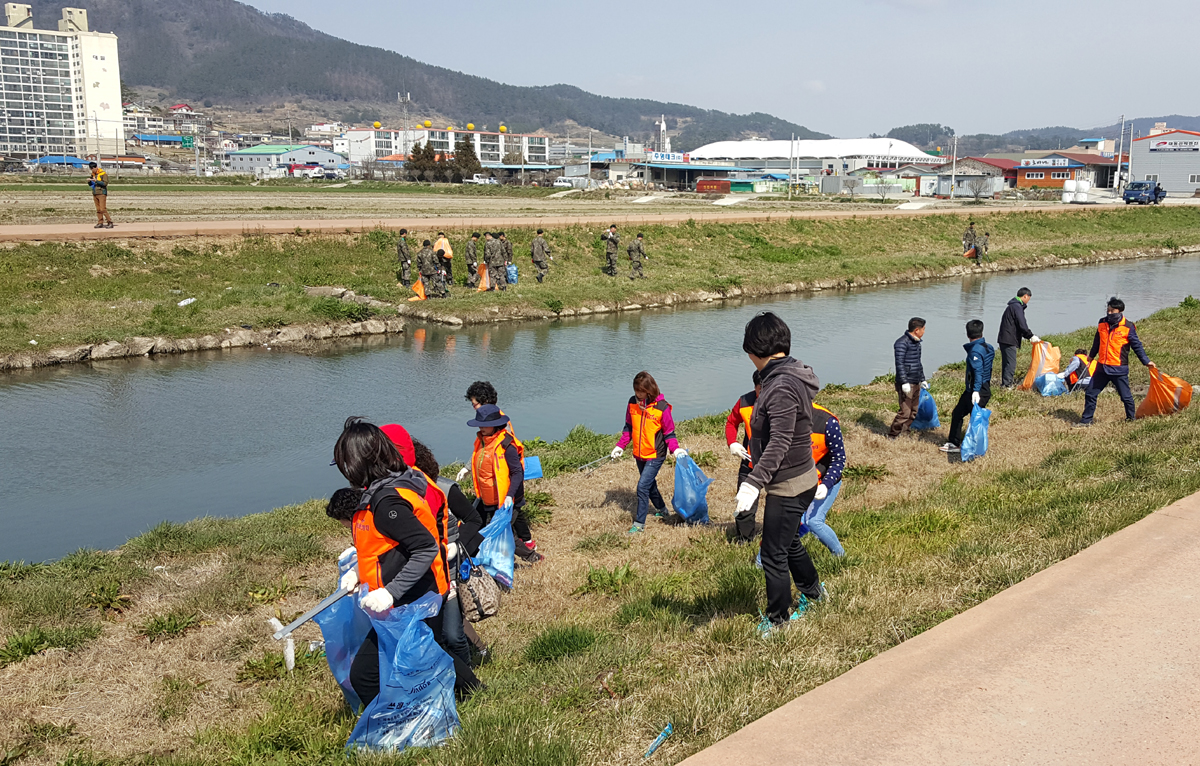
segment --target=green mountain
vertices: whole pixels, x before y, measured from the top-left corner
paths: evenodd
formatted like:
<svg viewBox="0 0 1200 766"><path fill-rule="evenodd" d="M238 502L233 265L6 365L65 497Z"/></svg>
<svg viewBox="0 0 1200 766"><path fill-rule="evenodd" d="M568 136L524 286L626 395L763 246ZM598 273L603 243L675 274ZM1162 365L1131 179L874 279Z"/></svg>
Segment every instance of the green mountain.
<svg viewBox="0 0 1200 766"><path fill-rule="evenodd" d="M397 90L409 91L418 112L423 108L461 122L497 125L503 121L515 131L530 131L571 120L604 133L638 139L650 136L660 115L682 132L672 143L681 151L712 141L751 135L785 139L792 133L807 139L827 136L767 114L737 115L675 103L598 96L568 85L517 87L431 65L388 50L356 44L320 32L284 14L267 14L233 0L60 0L35 5L35 26L49 27L65 5L87 9L91 28L119 35L122 77L128 84L166 89L180 99L254 105L292 97L330 103L379 104L394 108Z"/></svg>

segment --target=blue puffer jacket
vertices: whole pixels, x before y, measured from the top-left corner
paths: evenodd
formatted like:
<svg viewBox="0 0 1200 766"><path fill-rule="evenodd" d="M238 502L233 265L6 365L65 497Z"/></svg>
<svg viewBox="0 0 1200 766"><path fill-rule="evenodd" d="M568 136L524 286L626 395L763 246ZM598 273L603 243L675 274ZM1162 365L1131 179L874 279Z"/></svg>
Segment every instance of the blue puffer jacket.
<svg viewBox="0 0 1200 766"><path fill-rule="evenodd" d="M921 341L913 337L909 332L905 332L894 344L896 379L897 388L906 383L918 385L925 380L921 359Z"/></svg>
<svg viewBox="0 0 1200 766"><path fill-rule="evenodd" d="M990 383L992 377L995 349L986 342L982 337L964 344L964 348L967 354L967 364L965 378L967 390L974 392L980 391L983 385Z"/></svg>

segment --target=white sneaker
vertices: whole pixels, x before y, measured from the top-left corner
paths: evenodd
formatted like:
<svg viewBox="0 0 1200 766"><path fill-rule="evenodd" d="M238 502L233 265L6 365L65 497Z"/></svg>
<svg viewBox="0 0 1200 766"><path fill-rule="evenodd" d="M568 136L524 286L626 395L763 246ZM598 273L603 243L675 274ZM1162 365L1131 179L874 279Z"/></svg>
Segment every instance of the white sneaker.
<svg viewBox="0 0 1200 766"><path fill-rule="evenodd" d="M958 453L961 451L959 447L949 442L944 443L939 449L939 450L945 453Z"/></svg>

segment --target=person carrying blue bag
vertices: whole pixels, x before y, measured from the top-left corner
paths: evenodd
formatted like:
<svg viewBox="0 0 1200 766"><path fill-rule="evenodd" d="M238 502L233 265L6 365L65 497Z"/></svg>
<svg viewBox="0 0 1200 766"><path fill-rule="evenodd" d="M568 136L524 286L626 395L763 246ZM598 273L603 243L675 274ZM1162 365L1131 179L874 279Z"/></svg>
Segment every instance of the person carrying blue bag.
<svg viewBox="0 0 1200 766"><path fill-rule="evenodd" d="M676 460L674 492L672 502L675 512L689 524L709 524L707 497L707 490L714 480L706 476L692 458L686 454Z"/></svg>
<svg viewBox="0 0 1200 766"><path fill-rule="evenodd" d="M911 430L932 430L940 428L940 421L936 403L927 388L922 387L919 392L918 404L916 416L911 425Z"/></svg>
<svg viewBox="0 0 1200 766"><path fill-rule="evenodd" d="M648 371L640 371L633 379L634 396L627 402L624 427L617 444L610 453L611 460L620 459L627 446L632 450L639 473L637 488L637 507L630 535L643 531L650 504L654 504L656 517L664 518L666 507L657 484L657 476L669 452L678 460L688 452L679 445L675 435L675 426L670 405L660 391L656 381Z"/></svg>
<svg viewBox="0 0 1200 766"><path fill-rule="evenodd" d="M929 388L923 372L921 342L925 333L926 321L919 317L914 317L909 320L907 331L894 344L895 372L895 387L899 400L899 410L887 434L888 439L893 440L908 432L917 415L920 390Z"/></svg>
<svg viewBox="0 0 1200 766"><path fill-rule="evenodd" d="M471 464L471 476L481 515L490 525L494 514L502 508L511 519L516 519L515 532L529 535L529 528L523 512L525 503L524 480L524 447L507 428L511 420L494 404L482 404L476 410L475 417L466 424L479 429L473 449ZM523 542L516 550L530 565L541 561L544 557L533 548Z"/></svg>
<svg viewBox="0 0 1200 766"><path fill-rule="evenodd" d="M964 390L953 411L948 441L938 449L948 453L959 453L963 443L963 425L966 418L971 415L974 406L986 407L991 397L991 384L995 353L995 348L988 344L984 338L984 324L981 320L975 319L966 323L966 333L969 341L963 346L967 356Z"/></svg>
<svg viewBox="0 0 1200 766"><path fill-rule="evenodd" d="M407 605L429 594L436 595L439 609L423 619L439 642L445 641L440 604L450 588L436 518L425 498L428 480L419 470L409 467L391 439L378 426L351 416L334 448L334 461L353 488L362 488L362 498L350 517L342 507L326 510L352 532L358 567L345 572L338 586L347 592L364 583L369 591L358 603L372 617L384 614L394 607ZM350 667L349 681L358 698L368 706L380 692L380 642L374 629L365 638ZM455 691L461 697L469 696L480 684L469 665L456 658L453 663Z"/></svg>

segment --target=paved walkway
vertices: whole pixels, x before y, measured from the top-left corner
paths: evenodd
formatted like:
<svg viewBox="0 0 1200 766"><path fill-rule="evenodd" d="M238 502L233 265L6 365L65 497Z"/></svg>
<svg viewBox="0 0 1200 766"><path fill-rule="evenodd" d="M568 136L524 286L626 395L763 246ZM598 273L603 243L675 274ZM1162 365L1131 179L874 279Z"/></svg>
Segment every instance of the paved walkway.
<svg viewBox="0 0 1200 766"><path fill-rule="evenodd" d="M285 234L299 229L319 233L357 232L380 227L395 229L402 227L420 229L435 225L443 229L500 229L508 227L557 226L616 223L627 226L682 223L686 221L726 223L797 219L826 219L1001 212L1073 212L1089 209L1085 206L1049 205L971 208L932 208L920 210L898 210L892 207L848 210L780 210L747 212L697 211L651 214L628 214L613 210L598 215L567 215L488 217L437 216L402 218L298 219L163 222L119 222L114 229L95 229L94 224L0 225L0 241L69 241L136 238L168 238L198 236L239 236L243 234Z"/></svg>
<svg viewBox="0 0 1200 766"><path fill-rule="evenodd" d="M798 698L684 762L687 766L886 764L1200 764L1200 492L1162 510Z"/></svg>

